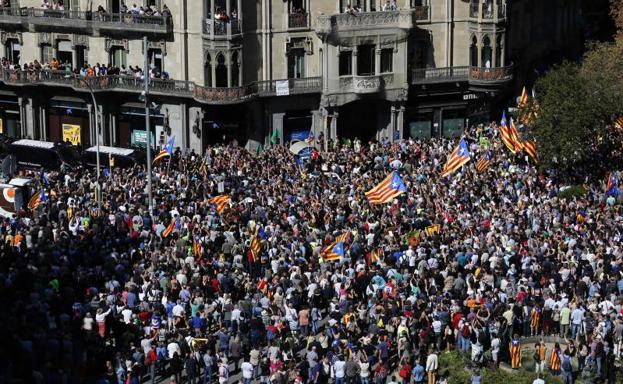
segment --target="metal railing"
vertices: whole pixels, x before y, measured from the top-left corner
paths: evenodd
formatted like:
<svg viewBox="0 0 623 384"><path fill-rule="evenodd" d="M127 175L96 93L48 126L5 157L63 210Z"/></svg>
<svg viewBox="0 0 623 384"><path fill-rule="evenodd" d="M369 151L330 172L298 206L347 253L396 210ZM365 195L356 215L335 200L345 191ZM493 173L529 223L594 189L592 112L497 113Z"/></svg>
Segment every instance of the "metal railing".
<svg viewBox="0 0 623 384"><path fill-rule="evenodd" d="M79 91L88 90L89 86L95 91L123 91L139 93L143 91L143 79L133 76L126 76L112 75L93 77L83 77L64 71L55 71L47 70L31 71L0 69L0 81L8 85L23 86L32 85L67 86ZM242 102L254 97L265 97L276 96L277 83L285 80L276 80L255 82L239 87L206 87L187 81L164 79L150 79L150 93L158 95L173 96L193 98L200 102L209 103L233 103ZM320 93L322 88L322 79L318 77L297 79L288 79L290 94L299 94Z"/></svg>
<svg viewBox="0 0 623 384"><path fill-rule="evenodd" d="M54 10L39 8L12 8L2 7L0 10L0 21L7 22L24 22L35 25L39 24L46 25L52 25L62 27L81 27L94 28L111 27L120 28L131 31L132 28L143 29L147 28L151 31L156 32L169 32L172 25L172 21L171 17L167 15L159 16L151 16L128 13L103 13L87 11L65 10ZM83 21L84 23L73 24L77 21Z"/></svg>
<svg viewBox="0 0 623 384"><path fill-rule="evenodd" d="M288 16L288 28L307 28L309 25L309 14L307 13L290 13Z"/></svg>
<svg viewBox="0 0 623 384"><path fill-rule="evenodd" d="M489 68L465 66L434 68L420 68L412 70L412 76L411 83L415 85L417 84L440 83L448 82L465 81L481 83L489 83L493 84L508 81L512 79L512 72L513 66Z"/></svg>
<svg viewBox="0 0 623 384"><path fill-rule="evenodd" d="M227 21L223 21L217 20L210 18L204 18L202 25L203 33L208 36L228 36L230 37L241 33L241 23L239 19L234 19Z"/></svg>

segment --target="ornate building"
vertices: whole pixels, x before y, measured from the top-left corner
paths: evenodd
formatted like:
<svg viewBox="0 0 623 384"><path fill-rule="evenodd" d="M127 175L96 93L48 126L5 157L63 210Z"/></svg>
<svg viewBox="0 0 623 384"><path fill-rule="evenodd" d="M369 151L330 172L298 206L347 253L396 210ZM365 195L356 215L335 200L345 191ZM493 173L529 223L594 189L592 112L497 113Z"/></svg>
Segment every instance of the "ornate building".
<svg viewBox="0 0 623 384"><path fill-rule="evenodd" d="M108 63L118 67L144 67L143 37L148 36L147 54L151 68L168 75L169 79L150 80L150 99L156 103L150 130L157 142L175 134L177 145L200 152L208 144L235 138L243 145L248 138L263 142L277 136L282 140L306 138L310 131L325 137L396 138L458 135L469 121L489 118L488 112L512 97L520 85L532 79L522 77L565 52L574 52L582 43L579 0L335 0L171 0L166 4L171 17L123 13L123 0L65 0L64 10L41 9L41 0L10 0L10 4L0 8L0 37L6 62L18 64L56 60L74 67ZM67 72L0 70L0 118L4 135L62 141L64 126L80 126L82 145L95 143L94 113L100 114L102 144L119 146L144 145L146 135L141 79L134 77L110 76L82 79ZM138 5L163 10L165 0L137 0ZM98 106L97 112L91 103L89 87L94 90Z"/></svg>

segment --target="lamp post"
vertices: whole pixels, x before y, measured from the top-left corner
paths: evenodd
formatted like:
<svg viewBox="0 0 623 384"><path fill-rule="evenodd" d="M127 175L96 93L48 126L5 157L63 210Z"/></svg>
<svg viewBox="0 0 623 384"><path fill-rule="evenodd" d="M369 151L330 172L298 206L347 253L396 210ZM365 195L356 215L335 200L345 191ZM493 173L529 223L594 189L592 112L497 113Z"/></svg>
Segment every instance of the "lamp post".
<svg viewBox="0 0 623 384"><path fill-rule="evenodd" d="M151 147L151 138L149 101L148 97L149 91L149 74L148 70L149 66L148 45L148 40L146 35L143 39L144 49L144 67L143 71L144 83L144 89L143 93L145 105L145 120L147 137L146 142L147 179L148 197L148 206L149 216L151 217L153 213L152 179Z"/></svg>
<svg viewBox="0 0 623 384"><path fill-rule="evenodd" d="M80 78L80 82L85 84L89 91L91 96L94 108L96 141L96 175L97 179L96 188L96 195L98 210L98 214L101 214L102 198L101 193L100 170L100 147L99 124L99 119L98 117L99 111L96 99L92 88L89 82L84 78Z"/></svg>

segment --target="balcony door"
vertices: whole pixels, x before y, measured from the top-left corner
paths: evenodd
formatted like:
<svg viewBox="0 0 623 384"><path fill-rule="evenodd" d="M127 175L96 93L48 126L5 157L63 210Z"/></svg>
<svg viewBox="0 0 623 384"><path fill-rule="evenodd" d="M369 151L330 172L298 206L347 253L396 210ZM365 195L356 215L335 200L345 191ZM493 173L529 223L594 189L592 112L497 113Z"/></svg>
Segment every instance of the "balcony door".
<svg viewBox="0 0 623 384"><path fill-rule="evenodd" d="M375 74L375 45L359 45L357 51L357 76L371 76Z"/></svg>
<svg viewBox="0 0 623 384"><path fill-rule="evenodd" d="M17 39L8 39L5 44L5 56L11 63L16 64L20 64L21 50L21 45Z"/></svg>
<svg viewBox="0 0 623 384"><path fill-rule="evenodd" d="M59 40L57 43L57 58L61 64L65 65L66 64L73 65L73 51L71 42L67 40Z"/></svg>
<svg viewBox="0 0 623 384"><path fill-rule="evenodd" d="M305 78L305 50L302 48L295 48L289 50L288 55L288 78Z"/></svg>

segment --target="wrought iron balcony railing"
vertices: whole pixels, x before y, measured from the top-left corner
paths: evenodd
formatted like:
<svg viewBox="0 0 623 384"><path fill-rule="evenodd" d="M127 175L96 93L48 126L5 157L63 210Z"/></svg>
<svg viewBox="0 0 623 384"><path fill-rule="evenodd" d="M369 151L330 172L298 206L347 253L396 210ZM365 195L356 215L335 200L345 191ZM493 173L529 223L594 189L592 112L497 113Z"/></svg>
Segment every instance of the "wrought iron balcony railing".
<svg viewBox="0 0 623 384"><path fill-rule="evenodd" d="M466 81L477 84L486 85L493 85L510 81L513 75L513 66L490 68L463 66L436 68L414 69L412 73L412 78L411 82L413 85L452 82L462 82Z"/></svg>
<svg viewBox="0 0 623 384"><path fill-rule="evenodd" d="M239 19L234 19L227 21L223 21L217 20L210 18L204 18L203 23L203 34L207 37L212 38L229 39L240 34L242 30L241 23Z"/></svg>
<svg viewBox="0 0 623 384"><path fill-rule="evenodd" d="M297 28L305 28L309 27L309 14L307 13L292 13L288 15L288 28L292 29Z"/></svg>
<svg viewBox="0 0 623 384"><path fill-rule="evenodd" d="M206 87L187 81L164 79L151 79L149 88L151 93L156 95L192 98L202 103L215 104L239 103L255 97L267 97L276 96L277 83L287 81L289 89L289 94L303 94L320 93L322 88L322 80L319 76L310 78L253 82L253 83L239 87L222 88L218 87ZM109 76L83 77L62 71L52 71L48 70L30 71L0 69L0 81L7 85L16 86L42 86L62 86L71 88L77 91L84 91L88 89L85 82L89 84L94 91L125 92L139 93L143 91L143 80L132 76Z"/></svg>

